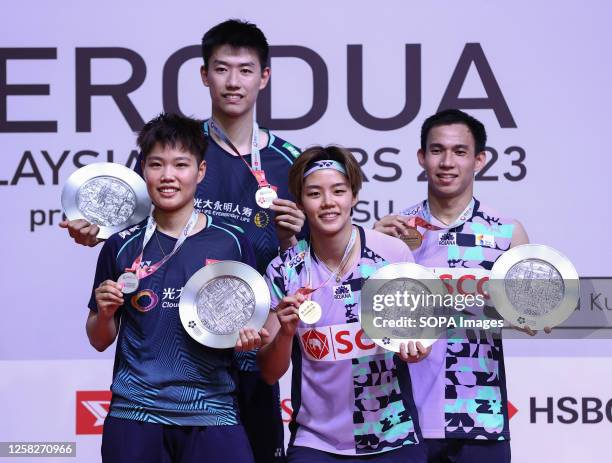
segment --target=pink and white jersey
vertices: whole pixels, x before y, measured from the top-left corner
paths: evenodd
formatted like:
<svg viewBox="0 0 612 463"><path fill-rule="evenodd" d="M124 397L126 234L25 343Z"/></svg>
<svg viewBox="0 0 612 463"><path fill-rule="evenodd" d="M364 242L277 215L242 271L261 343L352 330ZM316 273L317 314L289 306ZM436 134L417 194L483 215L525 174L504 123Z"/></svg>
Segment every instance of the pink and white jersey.
<svg viewBox="0 0 612 463"><path fill-rule="evenodd" d="M409 248L399 240L374 231L358 228L361 244L361 258L338 282L334 279L313 293L310 297L321 305L324 314L316 324L307 325L300 321L293 345L292 356L293 375L292 382L292 400L293 410L290 445L303 446L342 455L362 455L382 452L418 443L421 439L407 365L393 353L381 349L366 336L360 324L360 293L364 281L378 269L390 263L414 261ZM266 277L272 296L272 307L276 307L282 297L295 294L299 288L307 286L304 258L308 244L305 240L300 242L277 258L268 266ZM328 279L331 271L312 254L312 287L316 288Z"/></svg>

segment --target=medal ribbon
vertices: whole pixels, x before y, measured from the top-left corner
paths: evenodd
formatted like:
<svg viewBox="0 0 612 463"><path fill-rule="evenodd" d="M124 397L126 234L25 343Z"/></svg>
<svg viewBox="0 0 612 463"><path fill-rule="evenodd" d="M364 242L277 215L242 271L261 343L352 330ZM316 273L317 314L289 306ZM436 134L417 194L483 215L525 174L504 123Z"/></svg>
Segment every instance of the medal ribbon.
<svg viewBox="0 0 612 463"><path fill-rule="evenodd" d="M261 167L261 157L259 147L259 127L256 121L253 119L251 158L251 166L246 160L242 154L238 150L218 124L211 118L208 122L210 126L217 136L235 152L245 164L256 180L260 188L269 187L269 184L265 177L265 172Z"/></svg>
<svg viewBox="0 0 612 463"><path fill-rule="evenodd" d="M420 227L432 231L441 230L442 228L434 225L428 222L424 219L418 216L412 216L407 218L406 222L409 227L414 228Z"/></svg>
<svg viewBox="0 0 612 463"><path fill-rule="evenodd" d="M307 296L326 285L337 273L345 264L356 241L357 231L355 227L352 227L351 236L345 248L340 264L336 270L332 272L326 280L316 288L312 288L312 267L311 248L310 243L307 249L304 258L304 262L307 278L307 287L302 287L297 291L306 296Z"/></svg>
<svg viewBox="0 0 612 463"><path fill-rule="evenodd" d="M152 215L148 217L143 243L142 251L134 261L131 267L125 270L127 271L135 273L137 278L140 280L152 274L156 271L176 253L185 241L197 222L198 218L198 212L194 209L190 217L178 238L171 253L165 256L158 262L150 266L143 268L139 268L143 257L145 247L152 237L156 229L157 225Z"/></svg>

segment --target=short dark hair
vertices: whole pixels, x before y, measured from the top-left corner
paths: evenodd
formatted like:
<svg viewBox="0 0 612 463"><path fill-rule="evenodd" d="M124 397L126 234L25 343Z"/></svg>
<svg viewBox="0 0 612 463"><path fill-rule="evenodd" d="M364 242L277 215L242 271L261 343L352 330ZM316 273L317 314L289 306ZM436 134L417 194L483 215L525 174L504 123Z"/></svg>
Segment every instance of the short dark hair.
<svg viewBox="0 0 612 463"><path fill-rule="evenodd" d="M448 109L439 112L427 118L424 122L421 128L421 150L426 151L427 139L430 130L435 127L454 124L462 124L466 125L472 134L475 142L475 154L479 153L485 150L487 137L485 127L480 121L468 114L457 109Z"/></svg>
<svg viewBox="0 0 612 463"><path fill-rule="evenodd" d="M304 178L304 174L316 161L327 160L335 160L344 166L349 184L354 197L356 197L361 188L363 179L363 174L358 162L350 151L344 147L330 145L326 147L320 146L314 146L307 149L301 153L292 166L289 171L289 176L288 187L291 194L295 197L297 202L301 204L301 196L303 188Z"/></svg>
<svg viewBox="0 0 612 463"><path fill-rule="evenodd" d="M141 152L143 160L159 145L163 148L169 148L178 149L192 154L197 158L198 165L202 162L207 146L207 142L202 129L202 121L172 113L162 113L146 123L138 135L137 142Z"/></svg>
<svg viewBox="0 0 612 463"><path fill-rule="evenodd" d="M254 50L258 55L262 71L267 66L269 55L269 46L266 38L262 31L254 24L244 21L236 19L230 19L215 26L206 32L202 39L202 55L205 69L208 69L209 60L216 48L227 44L233 48L246 48Z"/></svg>

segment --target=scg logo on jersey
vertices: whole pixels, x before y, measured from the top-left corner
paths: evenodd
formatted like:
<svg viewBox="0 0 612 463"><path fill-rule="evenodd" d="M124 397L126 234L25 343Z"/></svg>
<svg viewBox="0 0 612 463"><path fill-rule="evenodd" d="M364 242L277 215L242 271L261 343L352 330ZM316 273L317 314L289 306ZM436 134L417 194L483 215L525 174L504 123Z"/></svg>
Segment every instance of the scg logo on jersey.
<svg viewBox="0 0 612 463"><path fill-rule="evenodd" d="M102 434L104 420L108 413L112 395L111 391L76 391L76 435Z"/></svg>
<svg viewBox="0 0 612 463"><path fill-rule="evenodd" d="M477 268L432 268L433 273L441 279L449 294L476 295L482 295L485 299L489 299L488 289L489 271Z"/></svg>
<svg viewBox="0 0 612 463"><path fill-rule="evenodd" d="M303 348L307 358L316 361L328 361L348 359L360 357L366 355L371 355L386 352L368 338L361 327L358 323L350 323L346 324L336 325L306 329L298 329Z"/></svg>

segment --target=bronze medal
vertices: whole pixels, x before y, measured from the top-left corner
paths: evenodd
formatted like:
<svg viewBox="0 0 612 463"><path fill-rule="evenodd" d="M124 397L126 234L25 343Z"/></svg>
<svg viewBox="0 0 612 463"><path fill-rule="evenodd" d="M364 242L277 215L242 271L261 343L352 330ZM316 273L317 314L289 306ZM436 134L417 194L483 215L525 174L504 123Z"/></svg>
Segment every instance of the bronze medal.
<svg viewBox="0 0 612 463"><path fill-rule="evenodd" d="M408 233L404 235L400 235L400 239L413 251L417 249L421 246L423 240L423 236L416 228L410 227L408 229Z"/></svg>

